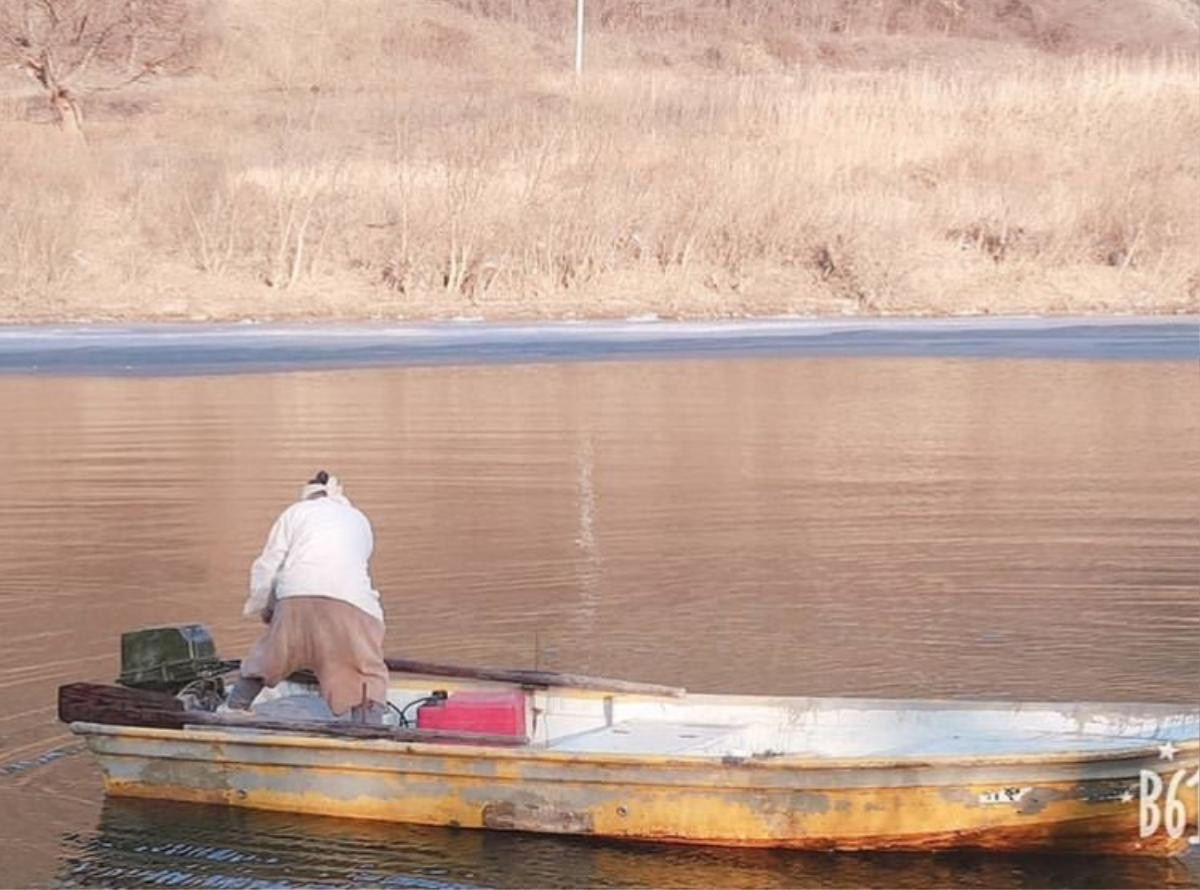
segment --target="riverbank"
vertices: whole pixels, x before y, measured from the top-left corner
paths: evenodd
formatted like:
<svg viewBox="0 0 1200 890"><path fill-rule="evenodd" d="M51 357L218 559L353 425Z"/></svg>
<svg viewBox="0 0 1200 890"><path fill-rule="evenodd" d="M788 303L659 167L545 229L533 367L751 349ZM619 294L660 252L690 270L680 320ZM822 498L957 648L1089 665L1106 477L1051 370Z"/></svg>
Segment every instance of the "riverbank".
<svg viewBox="0 0 1200 890"><path fill-rule="evenodd" d="M1191 149L1200 133L1197 57L1181 52L1196 23L1183 15L1158 47L1051 41L1048 30L984 32L981 26L902 19L899 33L865 19L851 27L813 20L781 30L765 11L761 22L713 17L671 23L598 22L584 79L569 74L562 21L498 12L488 3L336 4L307 0L300 4L230 2L208 55L190 73L96 94L84 105L86 145L46 123L35 95L10 82L0 105L0 157L7 187L0 196L0 321L445 319L714 318L796 315L1170 314L1199 311L1200 163ZM1089 35L1079 20L1061 23L1061 34Z"/></svg>

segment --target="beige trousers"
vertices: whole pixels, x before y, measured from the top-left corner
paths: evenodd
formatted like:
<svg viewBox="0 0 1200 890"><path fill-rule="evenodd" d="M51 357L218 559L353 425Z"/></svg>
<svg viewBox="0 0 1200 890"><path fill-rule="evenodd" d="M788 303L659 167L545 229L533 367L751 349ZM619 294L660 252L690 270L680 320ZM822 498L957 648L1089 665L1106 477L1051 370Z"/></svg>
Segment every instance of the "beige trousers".
<svg viewBox="0 0 1200 890"><path fill-rule="evenodd" d="M266 686L273 686L298 670L307 669L316 673L322 695L332 712L340 716L355 706L386 702L389 676L383 655L384 624L346 601L326 597L300 596L280 599L276 604L268 629L254 645L241 667L242 677L261 679Z"/></svg>

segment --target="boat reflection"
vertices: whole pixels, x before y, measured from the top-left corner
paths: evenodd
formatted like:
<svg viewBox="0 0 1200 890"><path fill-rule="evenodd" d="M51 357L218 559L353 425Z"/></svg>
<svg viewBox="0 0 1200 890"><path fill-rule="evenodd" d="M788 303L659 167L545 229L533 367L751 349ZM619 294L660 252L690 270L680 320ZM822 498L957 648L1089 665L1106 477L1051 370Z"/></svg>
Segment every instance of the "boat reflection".
<svg viewBox="0 0 1200 890"><path fill-rule="evenodd" d="M1197 886L1196 859L1008 856L973 855L824 854L620 843L597 840L411 826L132 799L107 799L94 833L65 835L59 885L68 887L155 886L218 888L222 889L301 886L413 888L516 887L855 887Z"/></svg>

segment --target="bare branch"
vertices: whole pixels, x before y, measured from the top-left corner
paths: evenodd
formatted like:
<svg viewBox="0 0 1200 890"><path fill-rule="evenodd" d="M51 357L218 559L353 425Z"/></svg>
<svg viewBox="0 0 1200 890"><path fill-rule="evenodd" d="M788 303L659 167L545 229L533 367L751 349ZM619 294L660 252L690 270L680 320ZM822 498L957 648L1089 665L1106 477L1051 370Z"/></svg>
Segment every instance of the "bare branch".
<svg viewBox="0 0 1200 890"><path fill-rule="evenodd" d="M57 27L60 19L54 0L39 0L39 4L43 7L52 25Z"/></svg>
<svg viewBox="0 0 1200 890"><path fill-rule="evenodd" d="M24 67L28 69L33 77L45 88L50 90L51 88L47 67L44 63L32 58L26 58L23 63Z"/></svg>
<svg viewBox="0 0 1200 890"><path fill-rule="evenodd" d="M159 60L154 60L143 63L143 68L135 74L127 76L115 82L91 87L88 92L95 93L119 91L139 82L146 80L160 73L162 66L171 60L166 58ZM183 69L186 71L191 69Z"/></svg>

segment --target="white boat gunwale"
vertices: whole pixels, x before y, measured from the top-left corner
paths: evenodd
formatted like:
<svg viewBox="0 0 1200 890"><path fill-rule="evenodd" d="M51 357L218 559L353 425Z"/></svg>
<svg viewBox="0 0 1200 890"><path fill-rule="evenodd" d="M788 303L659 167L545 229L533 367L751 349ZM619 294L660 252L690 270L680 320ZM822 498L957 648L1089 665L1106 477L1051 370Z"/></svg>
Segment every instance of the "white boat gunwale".
<svg viewBox="0 0 1200 890"><path fill-rule="evenodd" d="M722 766L771 771L931 769L961 767L1041 766L1153 760L1161 761L1159 743L1145 744L1118 749L975 755L946 754L883 758L870 756L833 757L794 755L732 757L728 755L700 754L631 754L596 752L564 752L541 746L504 747L375 739L342 738L245 729L189 726L181 730L75 722L69 725L73 733L86 736L105 736L207 744L233 742L256 747L299 748L391 752L452 759L475 760L483 759L563 764L674 767L686 768ZM1185 763L1191 754L1200 754L1200 740L1175 743L1176 757Z"/></svg>

